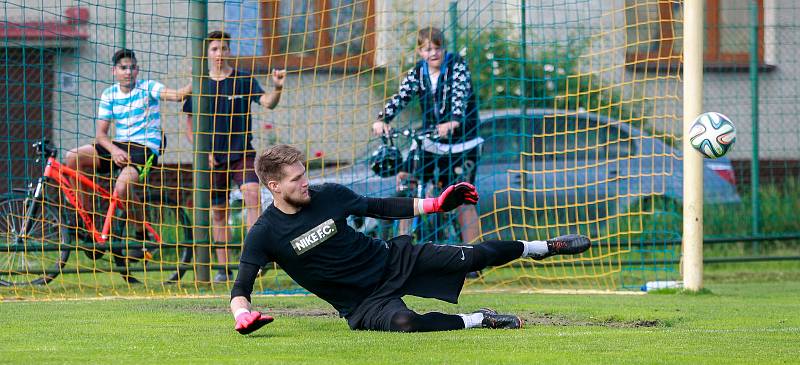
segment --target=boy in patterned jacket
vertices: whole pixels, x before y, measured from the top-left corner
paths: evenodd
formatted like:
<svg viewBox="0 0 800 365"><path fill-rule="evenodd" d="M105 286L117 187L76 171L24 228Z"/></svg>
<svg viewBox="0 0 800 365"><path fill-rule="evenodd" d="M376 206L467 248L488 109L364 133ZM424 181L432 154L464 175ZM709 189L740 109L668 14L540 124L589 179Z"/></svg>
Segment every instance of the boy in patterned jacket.
<svg viewBox="0 0 800 365"><path fill-rule="evenodd" d="M460 182L474 183L477 164L482 140L478 135L478 112L476 96L471 83L471 75L464 59L458 55L446 52L443 33L439 28L427 27L419 30L417 40L417 53L421 59L406 75L402 81L398 92L391 97L372 126L374 135L388 134L391 129L389 124L414 97L418 98L422 113L424 130L437 129L438 141L422 144L421 159L415 166L410 166L414 161L409 162L397 176L398 190L404 180L408 179L410 173L424 177L424 182L433 179L435 168L439 170L437 185L441 188ZM458 218L463 242L474 242L480 234L476 209L474 205L465 205L458 208ZM408 221L401 225L403 231L409 226Z"/></svg>

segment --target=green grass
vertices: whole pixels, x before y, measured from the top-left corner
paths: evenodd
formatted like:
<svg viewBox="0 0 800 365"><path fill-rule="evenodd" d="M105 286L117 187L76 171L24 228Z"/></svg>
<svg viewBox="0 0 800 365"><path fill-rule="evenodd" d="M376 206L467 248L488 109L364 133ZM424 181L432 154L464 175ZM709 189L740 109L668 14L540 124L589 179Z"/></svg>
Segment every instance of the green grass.
<svg viewBox="0 0 800 365"><path fill-rule="evenodd" d="M361 363L695 363L791 363L800 356L800 302L796 299L800 288L800 270L774 271L772 267L755 264L716 272L707 283L708 292L701 294L617 295L485 294L463 294L458 305L407 297L410 307L422 311L468 312L485 305L521 315L529 324L521 330L470 330L439 333L409 334L350 331L344 320L336 317L330 306L313 296L285 297L254 297L255 307L266 308L277 317L276 322L248 337L235 333L225 297L198 299L129 299L0 303L0 342L0 363L296 363L356 364Z"/></svg>

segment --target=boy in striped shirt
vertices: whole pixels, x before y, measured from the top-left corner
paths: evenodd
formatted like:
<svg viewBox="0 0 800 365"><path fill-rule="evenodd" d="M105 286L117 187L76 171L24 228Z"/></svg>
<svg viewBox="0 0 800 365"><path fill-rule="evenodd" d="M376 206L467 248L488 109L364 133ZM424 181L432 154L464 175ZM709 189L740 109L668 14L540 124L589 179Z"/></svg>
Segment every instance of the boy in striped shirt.
<svg viewBox="0 0 800 365"><path fill-rule="evenodd" d="M138 181L138 174L152 154L155 165L162 146L162 132L159 108L159 100L182 101L191 91L191 83L178 90L166 88L162 83L151 80L137 80L139 69L134 51L127 49L121 49L114 53L112 72L117 82L102 93L97 116L96 138L94 143L81 146L68 152L66 159L66 165L83 173L108 173L113 170L120 171L113 189L123 204L139 200L134 197L128 200L130 194L129 187L132 182ZM142 207L132 207L128 204L129 219L134 220L143 236ZM113 140L108 134L112 123L116 129ZM88 200L80 194L84 206L90 207ZM140 256L140 252L128 252L131 257Z"/></svg>

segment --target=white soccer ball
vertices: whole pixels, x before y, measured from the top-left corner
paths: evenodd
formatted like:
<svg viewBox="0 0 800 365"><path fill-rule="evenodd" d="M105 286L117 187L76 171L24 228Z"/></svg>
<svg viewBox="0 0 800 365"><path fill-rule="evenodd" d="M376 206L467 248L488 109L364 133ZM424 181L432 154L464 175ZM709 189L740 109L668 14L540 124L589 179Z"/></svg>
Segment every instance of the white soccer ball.
<svg viewBox="0 0 800 365"><path fill-rule="evenodd" d="M694 148L706 157L711 158L718 158L724 156L731 148L735 142L736 136L736 128L729 118L720 113L714 112L708 112L700 115L693 121L688 137L691 144Z"/></svg>

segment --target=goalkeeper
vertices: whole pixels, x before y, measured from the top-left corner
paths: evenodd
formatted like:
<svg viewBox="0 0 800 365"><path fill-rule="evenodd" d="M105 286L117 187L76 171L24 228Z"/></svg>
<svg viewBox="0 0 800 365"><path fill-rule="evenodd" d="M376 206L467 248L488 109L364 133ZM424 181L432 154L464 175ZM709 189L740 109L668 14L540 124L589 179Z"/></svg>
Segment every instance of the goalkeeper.
<svg viewBox="0 0 800 365"><path fill-rule="evenodd" d="M401 297L407 295L434 298L456 304L467 273L491 266L501 265L521 257L541 259L558 254L580 254L590 247L589 238L576 235L568 235L545 241L488 241L472 246L425 244L414 245L408 235L385 240L368 237L347 226L346 218L351 215L381 218L408 218L417 215L449 211L463 204L477 204L478 196L474 187L467 182L449 186L439 197L423 199L407 198L367 198L337 184L309 186L305 173L305 163L301 152L290 145L276 145L260 153L256 161L256 172L260 181L273 193L274 201L258 219L246 236L238 273L231 294L231 310L234 314L236 330L243 334L251 333L274 319L270 316L250 310L251 294L259 268L271 261L276 262L297 283L333 306L347 321L350 329L412 332L453 330L476 327L497 328L520 328L524 322L515 315L501 314L486 308L470 313L453 315L436 312L419 314L407 308Z"/></svg>

